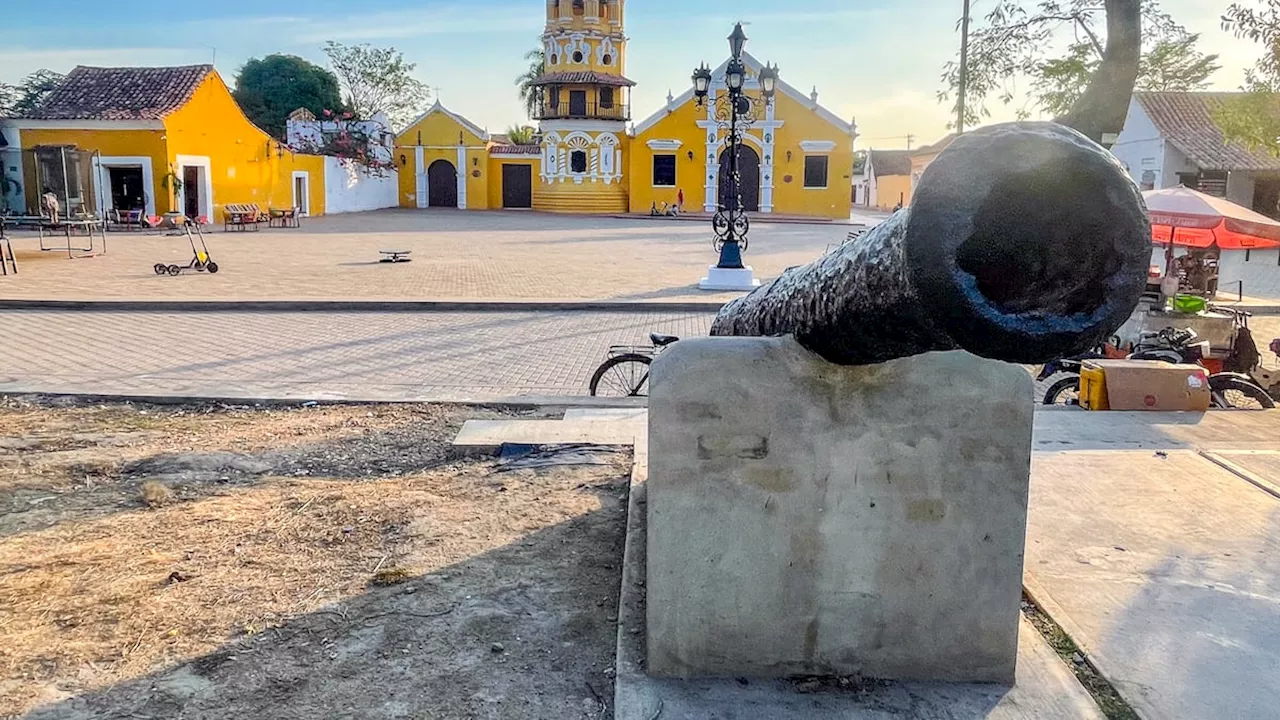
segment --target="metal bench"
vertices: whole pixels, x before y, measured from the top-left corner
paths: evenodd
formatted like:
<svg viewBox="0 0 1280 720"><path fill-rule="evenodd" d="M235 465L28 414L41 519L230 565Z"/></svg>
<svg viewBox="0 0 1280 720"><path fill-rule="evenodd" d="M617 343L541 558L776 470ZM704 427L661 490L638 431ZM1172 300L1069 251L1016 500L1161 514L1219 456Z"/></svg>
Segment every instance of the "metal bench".
<svg viewBox="0 0 1280 720"><path fill-rule="evenodd" d="M262 210L255 204L226 204L224 208L224 231L236 230L245 231L251 227L257 232L264 217Z"/></svg>
<svg viewBox="0 0 1280 720"><path fill-rule="evenodd" d="M388 263L410 262L412 260L408 256L413 251L407 250L388 250L384 249L379 251L383 256L379 262Z"/></svg>

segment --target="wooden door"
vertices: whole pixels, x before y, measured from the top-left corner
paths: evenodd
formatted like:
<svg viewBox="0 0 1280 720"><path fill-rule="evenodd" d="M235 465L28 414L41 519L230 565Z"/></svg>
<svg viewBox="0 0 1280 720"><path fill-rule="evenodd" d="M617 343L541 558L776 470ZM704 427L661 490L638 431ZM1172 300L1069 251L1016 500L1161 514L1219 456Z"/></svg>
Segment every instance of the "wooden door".
<svg viewBox="0 0 1280 720"><path fill-rule="evenodd" d="M503 164L502 169L502 195L504 208L532 208L532 166L523 164Z"/></svg>
<svg viewBox="0 0 1280 720"><path fill-rule="evenodd" d="M759 211L760 179L760 158L754 149L743 144L739 148L737 168L739 177L737 197L734 197L733 184L730 179L731 165L730 151L727 147L720 156L719 191L719 204L726 209L734 209L739 207L737 203L740 197L742 210Z"/></svg>
<svg viewBox="0 0 1280 720"><path fill-rule="evenodd" d="M185 216L193 219L200 216L199 179L199 168L195 166L184 166L181 179L182 183L183 206L182 210Z"/></svg>
<svg viewBox="0 0 1280 720"><path fill-rule="evenodd" d="M430 207L458 207L457 185L458 179L457 171L453 163L443 159L437 159L428 166L428 198Z"/></svg>
<svg viewBox="0 0 1280 720"><path fill-rule="evenodd" d="M586 117L587 113L587 95L586 91L580 90L571 90L569 93L569 115L573 118L579 118Z"/></svg>

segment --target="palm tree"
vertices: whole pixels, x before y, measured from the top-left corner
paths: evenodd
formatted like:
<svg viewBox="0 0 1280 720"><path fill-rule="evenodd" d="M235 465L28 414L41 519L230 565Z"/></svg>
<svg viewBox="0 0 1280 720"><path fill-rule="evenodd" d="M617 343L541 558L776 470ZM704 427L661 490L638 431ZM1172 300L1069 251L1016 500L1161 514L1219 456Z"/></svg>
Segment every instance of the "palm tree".
<svg viewBox="0 0 1280 720"><path fill-rule="evenodd" d="M528 117L532 119L536 115L538 107L538 89L534 84L545 71L545 53L541 48L532 50L525 54L524 59L530 62L528 70L515 79L515 83L518 87L519 96L525 108Z"/></svg>
<svg viewBox="0 0 1280 720"><path fill-rule="evenodd" d="M511 126L507 128L506 134L510 142L516 145L529 145L534 143L534 128L526 125L520 126Z"/></svg>

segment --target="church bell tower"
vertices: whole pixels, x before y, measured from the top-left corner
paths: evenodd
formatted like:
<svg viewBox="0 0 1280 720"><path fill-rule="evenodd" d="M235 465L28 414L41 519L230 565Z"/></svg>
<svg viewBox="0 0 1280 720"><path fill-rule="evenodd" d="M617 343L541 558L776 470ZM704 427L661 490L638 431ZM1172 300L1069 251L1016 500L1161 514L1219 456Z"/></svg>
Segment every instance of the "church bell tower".
<svg viewBox="0 0 1280 720"><path fill-rule="evenodd" d="M547 0L545 29L543 34L544 72L535 84L539 93L536 116L542 137L541 187L534 194L534 208L564 212L625 212L628 207L625 178L626 124L630 119L630 88L635 84L624 76L626 48L623 19L625 0Z"/></svg>

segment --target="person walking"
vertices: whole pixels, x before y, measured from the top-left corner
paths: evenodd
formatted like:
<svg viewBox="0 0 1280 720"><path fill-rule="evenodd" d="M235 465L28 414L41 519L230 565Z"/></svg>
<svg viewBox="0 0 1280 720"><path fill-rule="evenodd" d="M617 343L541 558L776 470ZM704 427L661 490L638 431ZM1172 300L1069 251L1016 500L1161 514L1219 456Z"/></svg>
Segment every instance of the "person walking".
<svg viewBox="0 0 1280 720"><path fill-rule="evenodd" d="M683 188L678 189L676 208L678 213L683 213L684 197Z"/></svg>

